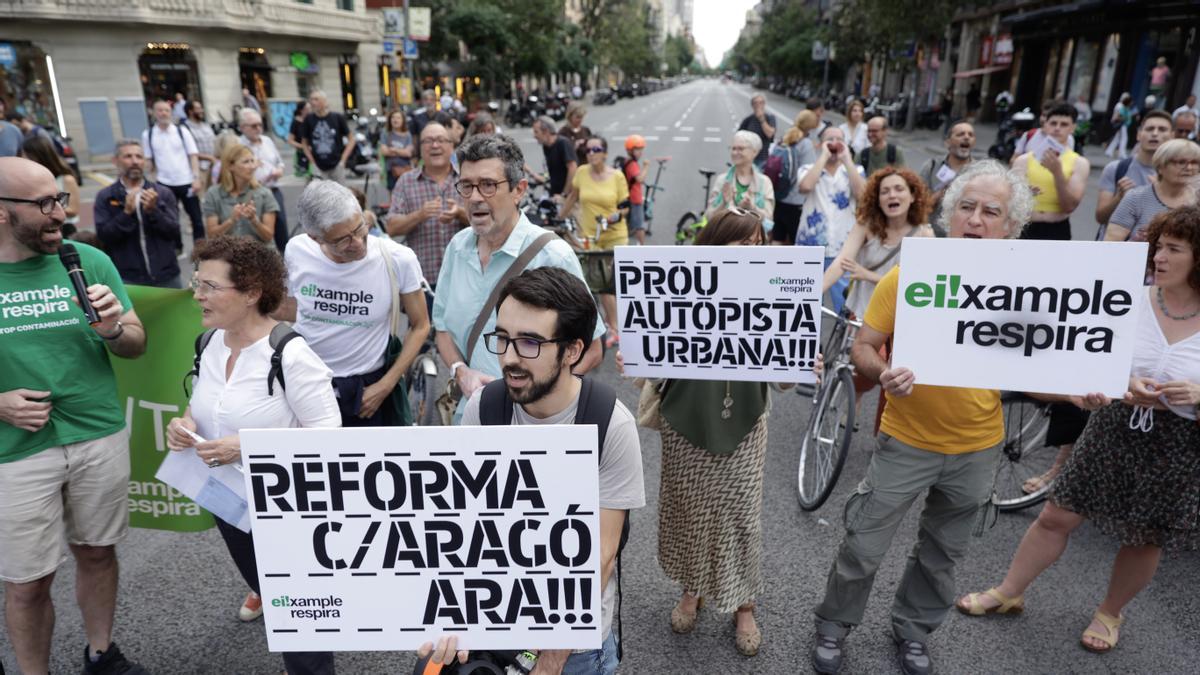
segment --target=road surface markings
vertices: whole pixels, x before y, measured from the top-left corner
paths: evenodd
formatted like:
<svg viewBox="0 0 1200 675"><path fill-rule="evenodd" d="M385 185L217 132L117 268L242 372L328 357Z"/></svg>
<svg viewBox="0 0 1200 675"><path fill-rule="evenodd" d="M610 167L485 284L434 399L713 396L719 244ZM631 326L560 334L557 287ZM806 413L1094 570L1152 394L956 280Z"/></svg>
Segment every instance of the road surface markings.
<svg viewBox="0 0 1200 675"><path fill-rule="evenodd" d="M704 129L708 132L720 132L722 128L716 127L707 127Z"/></svg>
<svg viewBox="0 0 1200 675"><path fill-rule="evenodd" d="M678 142L689 142L691 137L687 136L674 136L671 140Z"/></svg>
<svg viewBox="0 0 1200 675"><path fill-rule="evenodd" d="M679 127L679 130L685 132L691 132L695 130L694 127Z"/></svg>
<svg viewBox="0 0 1200 675"><path fill-rule="evenodd" d="M653 128L657 131L664 131L668 130L668 126L656 126Z"/></svg>
<svg viewBox="0 0 1200 675"><path fill-rule="evenodd" d="M721 143L722 139L718 137L704 137L703 140L704 142L715 143Z"/></svg>
<svg viewBox="0 0 1200 675"><path fill-rule="evenodd" d="M643 137L645 141L658 141L660 137L653 135L648 135Z"/></svg>

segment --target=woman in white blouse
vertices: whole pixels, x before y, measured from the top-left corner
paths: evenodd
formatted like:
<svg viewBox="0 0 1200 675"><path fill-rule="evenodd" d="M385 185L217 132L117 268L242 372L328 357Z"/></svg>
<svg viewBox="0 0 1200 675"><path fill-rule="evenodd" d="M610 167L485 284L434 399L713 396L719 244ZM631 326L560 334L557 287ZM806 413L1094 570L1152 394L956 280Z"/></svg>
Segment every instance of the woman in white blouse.
<svg viewBox="0 0 1200 675"><path fill-rule="evenodd" d="M268 376L272 352L269 335L278 322L269 317L285 296L286 272L280 255L270 246L249 238L224 235L199 241L192 256L197 268L192 284L195 299L201 307L203 327L216 330L202 354L199 372L187 410L168 424L168 446L173 450L195 447L198 456L211 467L241 463L239 429L253 428L339 427L341 418L331 383L332 373L301 338L288 340L282 352L283 387L277 381L268 393ZM236 565L252 591L238 615L249 621L262 614L252 536L217 518L216 524ZM333 673L333 655L326 653L284 653L284 661L288 673Z"/></svg>
<svg viewBox="0 0 1200 675"><path fill-rule="evenodd" d="M1023 609L1025 588L1064 553L1070 533L1086 520L1120 541L1106 593L1080 643L1086 650L1106 653L1118 643L1123 609L1152 579L1163 553L1195 550L1200 547L1200 430L1197 419L1200 408L1200 207L1182 207L1156 216L1146 232L1151 255L1148 267L1155 283L1137 296L1135 310L1140 312L1128 391L1121 402L1110 402L1101 394L1091 394L1075 403L1095 411L1055 484L1048 504L1024 536L1002 584L981 593L971 593L958 600L958 610L970 615L1014 613Z"/></svg>

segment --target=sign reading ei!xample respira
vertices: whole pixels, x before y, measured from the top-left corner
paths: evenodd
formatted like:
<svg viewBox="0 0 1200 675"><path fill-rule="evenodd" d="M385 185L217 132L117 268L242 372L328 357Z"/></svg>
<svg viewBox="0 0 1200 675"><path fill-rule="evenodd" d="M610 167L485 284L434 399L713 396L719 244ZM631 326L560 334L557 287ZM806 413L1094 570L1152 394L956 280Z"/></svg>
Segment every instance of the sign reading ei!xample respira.
<svg viewBox="0 0 1200 675"><path fill-rule="evenodd" d="M892 366L911 368L918 384L1079 395L1096 392L1119 398L1127 389L1138 320L1147 296L1143 285L1148 249L1144 242L1064 242L1013 240L937 239L905 239L897 298Z"/></svg>

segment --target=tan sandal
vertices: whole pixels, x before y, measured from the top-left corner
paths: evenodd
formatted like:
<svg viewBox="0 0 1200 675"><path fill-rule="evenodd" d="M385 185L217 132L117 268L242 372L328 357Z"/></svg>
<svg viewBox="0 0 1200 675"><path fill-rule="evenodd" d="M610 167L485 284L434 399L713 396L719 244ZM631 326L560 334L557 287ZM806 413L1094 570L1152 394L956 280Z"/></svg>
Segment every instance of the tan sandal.
<svg viewBox="0 0 1200 675"><path fill-rule="evenodd" d="M1098 609L1093 616L1093 621L1099 621L1106 629L1107 634L1103 635L1090 629L1084 631L1080 643L1083 648L1094 653L1106 653L1116 646L1119 638L1118 630L1124 620L1123 616L1119 617L1113 617ZM1089 637L1098 640L1108 646L1104 648L1097 648L1082 640Z"/></svg>
<svg viewBox="0 0 1200 675"><path fill-rule="evenodd" d="M699 610L703 607L704 601L703 597L699 597L697 603L695 611L690 613L686 613L680 609L679 603L673 608L670 618L670 624L673 632L680 634L685 634L689 633L694 629L697 619Z"/></svg>
<svg viewBox="0 0 1200 675"><path fill-rule="evenodd" d="M961 613L971 616L982 616L990 614L1019 614L1023 612L1024 606L1024 600L1023 595L1012 598L1005 596L994 587L981 593L970 593L962 597L955 603L957 608ZM1001 604L991 607L985 607L980 601L983 596L990 597Z"/></svg>
<svg viewBox="0 0 1200 675"><path fill-rule="evenodd" d="M733 618L735 626L735 646L738 652L744 656L751 657L755 656L758 652L762 643L762 636L761 631L756 622L752 630L743 631L736 628L737 624L737 614L741 612L749 612L753 617L753 605L745 608L739 608L735 612Z"/></svg>

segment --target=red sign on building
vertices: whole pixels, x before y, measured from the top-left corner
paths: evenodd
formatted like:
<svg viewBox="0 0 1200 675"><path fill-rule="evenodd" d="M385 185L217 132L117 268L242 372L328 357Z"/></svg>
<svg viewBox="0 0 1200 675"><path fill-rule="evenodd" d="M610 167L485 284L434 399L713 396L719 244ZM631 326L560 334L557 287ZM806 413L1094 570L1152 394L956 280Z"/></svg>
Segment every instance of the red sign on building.
<svg viewBox="0 0 1200 675"><path fill-rule="evenodd" d="M994 38L989 35L983 37L980 45L979 66L988 66L992 64L993 54Z"/></svg>

